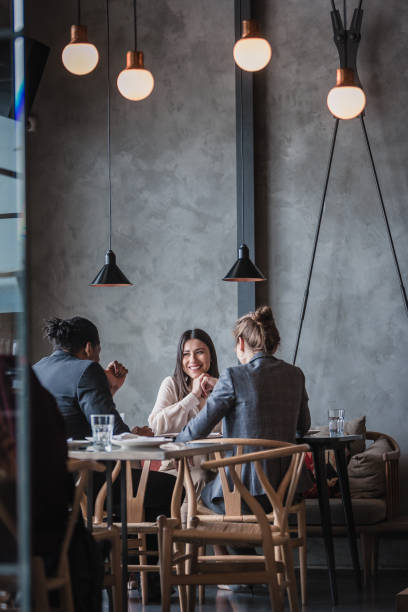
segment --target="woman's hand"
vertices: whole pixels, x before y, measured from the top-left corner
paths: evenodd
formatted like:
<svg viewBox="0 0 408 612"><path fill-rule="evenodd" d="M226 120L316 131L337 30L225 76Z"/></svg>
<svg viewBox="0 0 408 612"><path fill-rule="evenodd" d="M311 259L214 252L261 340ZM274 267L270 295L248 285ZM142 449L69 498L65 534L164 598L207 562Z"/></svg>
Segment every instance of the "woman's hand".
<svg viewBox="0 0 408 612"><path fill-rule="evenodd" d="M208 396L211 392L218 381L218 378L213 377L207 374L203 374L200 378L201 378L201 386L203 394L204 397L208 397Z"/></svg>
<svg viewBox="0 0 408 612"><path fill-rule="evenodd" d="M192 393L199 399L201 399L203 391L201 385L201 378L205 375L203 374L198 377L192 380Z"/></svg>
<svg viewBox="0 0 408 612"><path fill-rule="evenodd" d="M212 377L206 373L202 373L198 378L193 379L192 386L192 393L199 399L208 397L209 393L210 393L219 379Z"/></svg>
<svg viewBox="0 0 408 612"><path fill-rule="evenodd" d="M115 360L115 361L109 363L106 369L105 368L105 373L108 379L109 384L112 395L122 386L126 378L128 371L126 367L122 364Z"/></svg>

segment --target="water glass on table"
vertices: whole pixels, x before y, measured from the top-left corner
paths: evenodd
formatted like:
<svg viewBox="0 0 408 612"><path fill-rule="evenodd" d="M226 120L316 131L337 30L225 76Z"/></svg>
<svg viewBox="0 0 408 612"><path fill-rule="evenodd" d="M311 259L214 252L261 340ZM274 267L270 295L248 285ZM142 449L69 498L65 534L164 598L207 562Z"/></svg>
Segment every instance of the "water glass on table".
<svg viewBox="0 0 408 612"><path fill-rule="evenodd" d="M344 419L345 413L344 409L336 408L329 408L328 412L329 426L329 434L331 437L344 435Z"/></svg>
<svg viewBox="0 0 408 612"><path fill-rule="evenodd" d="M93 441L93 447L98 450L112 451L112 439L115 415L111 414L106 415L91 415L91 422Z"/></svg>

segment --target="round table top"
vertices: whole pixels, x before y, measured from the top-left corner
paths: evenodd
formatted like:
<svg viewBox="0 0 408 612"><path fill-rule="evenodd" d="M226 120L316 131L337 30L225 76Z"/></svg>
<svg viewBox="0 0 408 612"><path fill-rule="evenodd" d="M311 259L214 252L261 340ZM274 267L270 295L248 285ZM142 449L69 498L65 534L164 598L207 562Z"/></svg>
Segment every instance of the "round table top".
<svg viewBox="0 0 408 612"><path fill-rule="evenodd" d="M361 434L353 434L333 435L331 436L325 433L323 434L318 433L312 434L305 433L304 435L298 434L296 435L297 441L301 441L306 443L312 446L317 445L329 447L340 446L346 445L347 443L355 441L364 439L364 436Z"/></svg>

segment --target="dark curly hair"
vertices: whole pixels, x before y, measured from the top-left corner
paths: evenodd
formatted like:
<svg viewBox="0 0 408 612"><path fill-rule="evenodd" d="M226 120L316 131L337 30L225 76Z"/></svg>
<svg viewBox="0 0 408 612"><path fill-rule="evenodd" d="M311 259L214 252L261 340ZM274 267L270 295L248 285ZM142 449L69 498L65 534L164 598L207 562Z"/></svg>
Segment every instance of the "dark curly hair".
<svg viewBox="0 0 408 612"><path fill-rule="evenodd" d="M65 320L57 318L52 318L46 322L43 329L44 335L52 344L54 349L61 348L74 355L86 346L87 342L91 342L92 345L96 346L100 344L99 334L95 325L86 318L77 316Z"/></svg>

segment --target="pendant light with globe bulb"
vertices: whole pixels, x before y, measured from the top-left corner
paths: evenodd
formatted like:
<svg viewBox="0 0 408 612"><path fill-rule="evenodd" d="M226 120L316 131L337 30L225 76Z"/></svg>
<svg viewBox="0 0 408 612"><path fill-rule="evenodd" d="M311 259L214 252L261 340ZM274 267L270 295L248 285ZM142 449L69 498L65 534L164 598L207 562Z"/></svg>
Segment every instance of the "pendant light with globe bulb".
<svg viewBox="0 0 408 612"><path fill-rule="evenodd" d="M81 22L81 13L80 0L77 1L77 25L71 25L71 39L69 44L64 47L62 54L62 61L64 66L69 72L78 76L86 75L93 71L97 65L99 60L99 54L97 48L93 44L89 42L87 34L87 26L83 25L79 25Z"/></svg>
<svg viewBox="0 0 408 612"><path fill-rule="evenodd" d="M109 41L110 37L109 26L109 0L106 1L107 37L107 134L108 156L109 214L109 247L105 255L105 263L94 279L90 284L90 286L108 287L131 286L132 284L126 277L119 268L116 263L116 256L112 249L112 196L111 173L111 133L110 110L110 46Z"/></svg>
<svg viewBox="0 0 408 612"><path fill-rule="evenodd" d="M360 121L378 195L382 214L396 271L398 277L405 310L408 316L408 297L392 234L389 220L375 162L370 143L364 116L365 98L364 94L364 106L361 102L352 109L351 103L347 101L349 112L346 112L340 108L329 107L335 118L333 135L330 148L329 159L325 179L310 263L300 316L292 364L296 362L309 297L309 293L325 206L339 124L341 119L350 119L357 115ZM333 0L331 0L332 8L331 16L334 34L334 41L339 52L341 66L338 72L338 80L343 81L337 86L344 98L338 97L343 103L348 94L347 87L358 89L363 93L357 73L356 62L357 50L361 37L360 33L363 13L361 9L363 0L359 0L358 8L354 10L353 16L349 30L346 29L347 20L346 5L346 0L343 0L343 24L339 12L336 8Z"/></svg>
<svg viewBox="0 0 408 612"><path fill-rule="evenodd" d="M264 38L260 36L257 23L254 19L242 21L242 36L235 44L233 50L234 59L237 65L242 69L251 72L258 71L264 68L269 62L272 55L272 51L270 43Z"/></svg>
<svg viewBox="0 0 408 612"><path fill-rule="evenodd" d="M343 0L343 22L339 12L336 8L334 0L331 0L332 8L331 16L335 43L339 53L340 67L337 71L337 85L331 89L327 97L327 104L330 111L336 118L344 120L353 119L362 113L366 104L366 96L361 86L357 72L356 61L358 48L361 38L361 26L363 11L361 10L362 0L360 0L358 8L354 12L350 27L347 30L347 13L346 0Z"/></svg>
<svg viewBox="0 0 408 612"><path fill-rule="evenodd" d="M137 50L137 23L136 0L133 0L134 18L134 50L126 52L126 68L119 73L117 80L117 87L122 96L132 101L139 101L148 97L154 89L154 79L152 73L148 70L144 68L144 59L143 52Z"/></svg>

